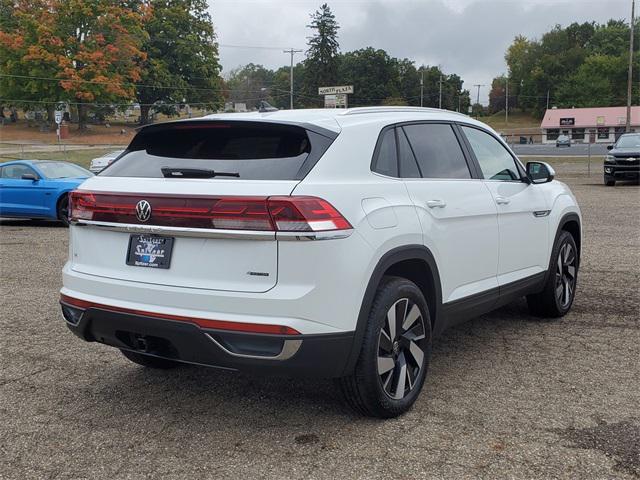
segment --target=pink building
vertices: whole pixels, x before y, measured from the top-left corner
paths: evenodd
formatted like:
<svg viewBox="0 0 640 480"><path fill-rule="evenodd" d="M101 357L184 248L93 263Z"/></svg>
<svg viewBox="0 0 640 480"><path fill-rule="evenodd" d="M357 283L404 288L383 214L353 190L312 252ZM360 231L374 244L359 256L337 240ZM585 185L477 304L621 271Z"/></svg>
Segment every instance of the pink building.
<svg viewBox="0 0 640 480"><path fill-rule="evenodd" d="M546 110L541 125L543 143L555 143L558 136L562 134L570 136L573 142L582 143L612 143L625 131L626 119L626 106L619 107L606 107L562 109L554 108ZM631 106L631 127L632 131L640 130L640 106Z"/></svg>

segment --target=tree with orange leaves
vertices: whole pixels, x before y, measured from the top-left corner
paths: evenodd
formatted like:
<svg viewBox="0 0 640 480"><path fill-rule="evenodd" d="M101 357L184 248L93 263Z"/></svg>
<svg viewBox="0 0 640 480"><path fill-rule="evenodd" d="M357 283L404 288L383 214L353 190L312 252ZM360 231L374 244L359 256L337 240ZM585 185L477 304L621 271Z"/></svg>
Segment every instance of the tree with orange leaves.
<svg viewBox="0 0 640 480"><path fill-rule="evenodd" d="M0 78L0 96L17 95L19 100L28 100L39 96L39 101L56 102L66 102L77 107L80 130L86 127L88 109L92 106L107 105L135 98L135 83L141 79L140 63L146 58L141 46L145 38L144 19L147 14L145 4L140 4L134 9L124 2L112 0L2 0L3 9L12 4L14 12L11 19L0 23L0 59L3 74Z"/></svg>

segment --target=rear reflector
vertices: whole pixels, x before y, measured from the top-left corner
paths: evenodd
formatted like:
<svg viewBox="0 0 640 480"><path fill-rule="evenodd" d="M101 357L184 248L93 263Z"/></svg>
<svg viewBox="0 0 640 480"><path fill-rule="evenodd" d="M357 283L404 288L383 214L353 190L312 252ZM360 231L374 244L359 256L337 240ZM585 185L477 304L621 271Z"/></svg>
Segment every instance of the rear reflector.
<svg viewBox="0 0 640 480"><path fill-rule="evenodd" d="M70 216L72 221L85 220L120 223L192 228L292 232L310 232L344 230L353 228L349 222L327 201L316 197L305 196L239 197L174 196L153 194L125 194L92 192L77 190L70 194ZM142 200L150 204L150 214L137 207Z"/></svg>
<svg viewBox="0 0 640 480"><path fill-rule="evenodd" d="M60 301L63 306L70 306L84 311L91 308L133 315L190 323L194 324L202 328L209 329L264 334L294 335L298 335L301 333L288 326L265 324L259 324L205 319L185 316L165 314L158 313L112 306L81 300L61 294Z"/></svg>

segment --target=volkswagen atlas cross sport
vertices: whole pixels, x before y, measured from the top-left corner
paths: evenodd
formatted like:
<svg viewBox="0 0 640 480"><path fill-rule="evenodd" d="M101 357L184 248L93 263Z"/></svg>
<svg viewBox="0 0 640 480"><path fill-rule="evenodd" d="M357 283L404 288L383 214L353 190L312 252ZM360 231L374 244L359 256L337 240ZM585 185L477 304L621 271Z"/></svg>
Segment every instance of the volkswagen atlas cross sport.
<svg viewBox="0 0 640 480"><path fill-rule="evenodd" d="M450 326L525 296L534 315L559 318L569 311L575 295L581 244L581 214L568 186L555 180L552 167L537 161L524 166L491 128L462 114L422 108L385 107L214 115L195 120L162 123L140 129L122 156L71 194L69 259L63 270L62 311L69 328L82 339L115 346L131 361L148 367L167 368L186 363L246 371L335 378L349 404L364 415L393 418L410 408L423 387L434 339Z"/></svg>

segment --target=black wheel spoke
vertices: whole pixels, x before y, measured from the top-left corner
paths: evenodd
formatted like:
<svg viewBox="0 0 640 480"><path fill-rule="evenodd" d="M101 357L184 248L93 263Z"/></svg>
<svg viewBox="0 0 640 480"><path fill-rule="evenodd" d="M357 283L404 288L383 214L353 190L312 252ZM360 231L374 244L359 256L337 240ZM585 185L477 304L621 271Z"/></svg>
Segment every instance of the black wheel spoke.
<svg viewBox="0 0 640 480"><path fill-rule="evenodd" d="M407 368L406 361L404 357L404 353L400 353L394 374L394 390L393 397L396 399L402 399L405 395Z"/></svg>
<svg viewBox="0 0 640 480"><path fill-rule="evenodd" d="M385 352L387 353L391 353L393 348L393 342L389 335L385 330L386 329L382 329L381 331L379 347Z"/></svg>

